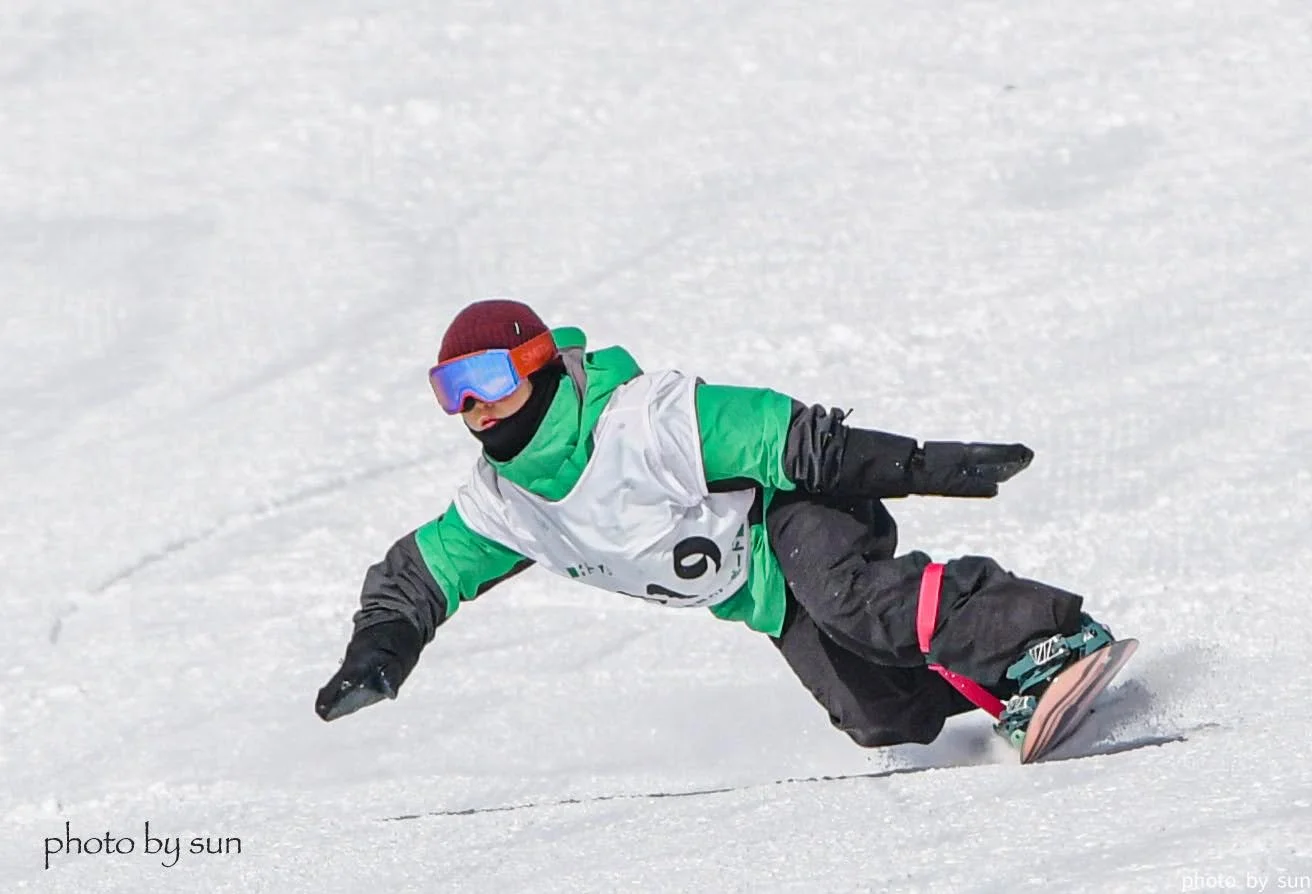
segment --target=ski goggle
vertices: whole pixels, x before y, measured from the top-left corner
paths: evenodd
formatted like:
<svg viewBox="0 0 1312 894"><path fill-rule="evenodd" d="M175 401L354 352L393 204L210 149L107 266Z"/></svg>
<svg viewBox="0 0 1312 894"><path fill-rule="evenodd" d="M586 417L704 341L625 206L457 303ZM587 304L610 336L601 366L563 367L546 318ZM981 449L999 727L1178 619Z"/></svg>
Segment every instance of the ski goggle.
<svg viewBox="0 0 1312 894"><path fill-rule="evenodd" d="M512 349L490 349L460 356L434 366L429 370L429 381L438 403L447 414L454 415L463 411L466 400L473 399L489 403L506 398L515 391L530 374L539 370L557 356L558 349L550 332L545 332Z"/></svg>

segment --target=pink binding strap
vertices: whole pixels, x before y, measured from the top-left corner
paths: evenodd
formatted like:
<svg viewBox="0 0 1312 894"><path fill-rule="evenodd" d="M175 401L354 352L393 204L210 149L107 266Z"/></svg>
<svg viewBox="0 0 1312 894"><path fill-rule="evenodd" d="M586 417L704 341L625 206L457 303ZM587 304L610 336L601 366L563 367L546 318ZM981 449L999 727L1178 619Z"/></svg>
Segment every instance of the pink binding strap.
<svg viewBox="0 0 1312 894"><path fill-rule="evenodd" d="M917 631L920 650L928 657L930 647L930 641L937 622L944 564L932 563L925 568L921 582L917 612ZM929 668L936 672L974 704L998 718L1003 710L1003 703L977 682L947 669L940 665L930 663Z"/></svg>

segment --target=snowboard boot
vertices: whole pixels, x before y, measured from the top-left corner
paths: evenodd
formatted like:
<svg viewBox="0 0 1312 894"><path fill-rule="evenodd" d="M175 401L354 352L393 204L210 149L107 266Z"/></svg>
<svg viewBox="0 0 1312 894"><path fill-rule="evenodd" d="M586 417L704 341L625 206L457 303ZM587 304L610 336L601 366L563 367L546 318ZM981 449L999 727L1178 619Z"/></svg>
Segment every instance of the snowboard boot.
<svg viewBox="0 0 1312 894"><path fill-rule="evenodd" d="M1050 682L1064 669L1113 642L1114 638L1109 629L1086 614L1081 614L1081 629L1070 637L1057 634L1039 641L1028 647L1022 656L1007 669L1006 676L1017 685L1017 693L1006 701L994 729L1013 746L1019 748L1024 740L1025 733L1040 698Z"/></svg>

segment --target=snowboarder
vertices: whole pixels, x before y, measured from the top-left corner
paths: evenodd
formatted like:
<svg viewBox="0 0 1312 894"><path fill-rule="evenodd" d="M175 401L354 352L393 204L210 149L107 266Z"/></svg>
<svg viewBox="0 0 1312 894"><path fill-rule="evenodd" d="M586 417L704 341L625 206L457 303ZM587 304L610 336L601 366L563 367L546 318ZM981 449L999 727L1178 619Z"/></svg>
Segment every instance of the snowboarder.
<svg viewBox="0 0 1312 894"><path fill-rule="evenodd" d="M918 550L896 557L897 528L882 500L915 495L988 498L1034 457L1023 444L932 442L848 426L842 410L808 406L773 390L709 384L675 371L644 373L625 348L587 351L584 333L574 328L549 329L530 306L497 298L470 304L449 325L430 375L431 388L445 413L459 416L483 449L470 479L441 516L400 538L366 574L353 632L340 667L316 697L316 713L329 721L396 694L436 631L464 603L533 564L602 589L670 606L699 606L768 636L835 725L863 747L933 741L949 716L982 706L997 718L997 731L1018 742L1043 686L1061 669L1111 641L1109 631L1082 612L1082 597L1008 572L988 557L967 556L939 564Z"/></svg>

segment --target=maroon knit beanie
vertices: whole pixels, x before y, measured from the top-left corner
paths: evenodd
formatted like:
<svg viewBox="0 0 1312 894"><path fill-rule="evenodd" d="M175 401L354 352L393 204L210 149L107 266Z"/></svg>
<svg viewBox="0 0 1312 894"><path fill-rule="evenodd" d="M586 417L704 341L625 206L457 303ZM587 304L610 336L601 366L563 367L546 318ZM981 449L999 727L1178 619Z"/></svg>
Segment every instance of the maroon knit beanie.
<svg viewBox="0 0 1312 894"><path fill-rule="evenodd" d="M438 362L443 363L453 358L484 350L499 348L508 349L516 347L549 330L537 313L521 302L505 299L489 299L473 303L461 310L447 328L441 343Z"/></svg>

